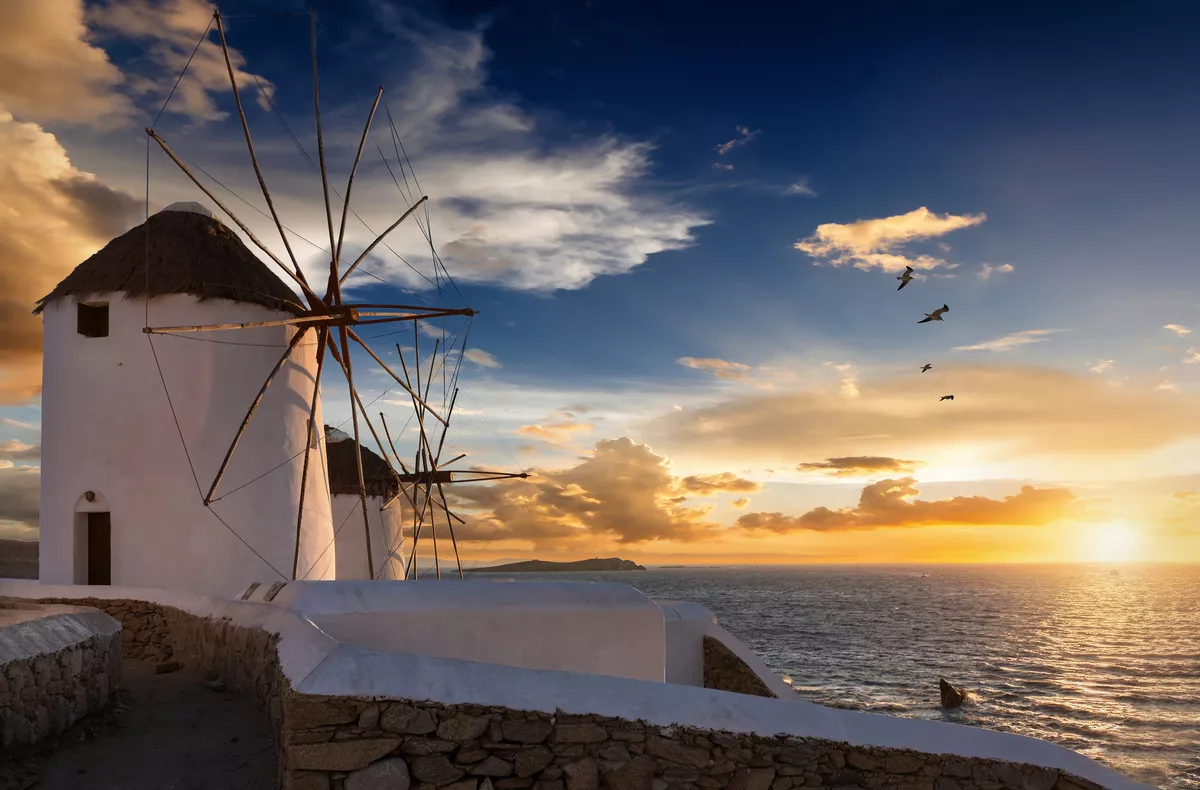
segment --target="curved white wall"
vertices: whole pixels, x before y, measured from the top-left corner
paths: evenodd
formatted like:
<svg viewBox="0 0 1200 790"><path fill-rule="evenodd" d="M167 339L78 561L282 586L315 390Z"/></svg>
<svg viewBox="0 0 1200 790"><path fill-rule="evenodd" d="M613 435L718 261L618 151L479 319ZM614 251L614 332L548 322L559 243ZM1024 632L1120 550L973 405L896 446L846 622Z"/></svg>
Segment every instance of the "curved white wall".
<svg viewBox="0 0 1200 790"><path fill-rule="evenodd" d="M665 681L665 632L662 610L644 594L625 584L574 582L523 582L473 579L436 581L431 578L413 582L292 582L276 592L270 603L304 615L323 631L344 644L533 669L547 669L659 681ZM271 590L264 584L249 595L247 601L265 601Z"/></svg>
<svg viewBox="0 0 1200 790"><path fill-rule="evenodd" d="M367 497L368 522L370 526L372 557L376 579L404 580L407 557L405 553L406 544L403 537L402 499L395 502L385 510L381 509L385 501L379 497ZM331 497L337 551L335 579L368 579L366 547L359 496L339 494Z"/></svg>
<svg viewBox="0 0 1200 790"><path fill-rule="evenodd" d="M109 337L89 338L77 334L75 301L65 298L44 310L41 503L41 579L48 583L82 583L86 577L85 509L110 511L112 526L112 584L176 589L233 597L250 582L291 577L303 455L287 460L304 449L315 368L315 341L303 340L272 383L250 423L217 492L213 510L265 559L256 558L202 503L145 333L147 301L110 293L86 299L110 303ZM154 335L154 345L202 491L206 493L250 404L296 330L285 326L170 336ZM298 571L312 578L332 578L335 561L327 472L322 443L311 452ZM283 317L262 306L224 300L199 301L188 294L151 298L148 317L152 326L232 323ZM90 503L81 497L90 489L98 496ZM324 425L319 402L314 424Z"/></svg>

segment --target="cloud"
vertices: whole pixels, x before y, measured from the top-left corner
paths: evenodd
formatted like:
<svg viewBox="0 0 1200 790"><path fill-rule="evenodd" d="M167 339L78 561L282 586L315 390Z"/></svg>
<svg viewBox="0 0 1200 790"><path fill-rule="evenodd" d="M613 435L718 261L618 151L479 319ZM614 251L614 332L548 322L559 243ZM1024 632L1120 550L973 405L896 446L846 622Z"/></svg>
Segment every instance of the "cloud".
<svg viewBox="0 0 1200 790"><path fill-rule="evenodd" d="M27 532L37 529L39 522L40 500L40 468L25 466L0 468L0 523L7 522L12 526L4 531L13 533L8 537L34 537Z"/></svg>
<svg viewBox="0 0 1200 790"><path fill-rule="evenodd" d="M727 380L743 380L748 379L750 368L747 364L732 362L716 358L704 358L682 357L677 360L677 364L694 369L709 372L717 378Z"/></svg>
<svg viewBox="0 0 1200 790"><path fill-rule="evenodd" d="M179 82L167 110L200 121L217 121L228 117L229 113L218 109L210 93L232 93L226 65L215 23L197 49L197 44L213 16L215 6L207 0L109 0L88 9L87 18L90 27L103 38L138 43L143 54L125 85L131 92L160 103L167 95L190 57L186 75ZM240 95L256 97L261 108L270 109L266 97L274 94L274 87L268 79L245 70L246 61L241 52L230 44L229 53ZM227 38L231 33L229 19L223 18Z"/></svg>
<svg viewBox="0 0 1200 790"><path fill-rule="evenodd" d="M40 426L34 425L13 419L0 417L0 425L17 428L34 432L40 433Z"/></svg>
<svg viewBox="0 0 1200 790"><path fill-rule="evenodd" d="M11 114L0 112L0 179L0 402L18 403L40 393L42 332L39 318L31 314L35 301L51 291L58 281L110 239L134 223L140 211L140 200L107 187L90 174L76 169L55 137L35 124L15 121Z"/></svg>
<svg viewBox="0 0 1200 790"><path fill-rule="evenodd" d="M516 431L519 435L530 436L555 444L567 443L573 440L576 434L587 433L594 429L595 425L591 423L578 422L568 419L544 424L532 424L519 427Z"/></svg>
<svg viewBox="0 0 1200 790"><path fill-rule="evenodd" d="M91 44L84 20L83 0L15 0L6 4L4 24L0 28L0 112L6 111L24 119L104 126L111 126L126 121L134 115L135 109L127 97L117 92L126 77L109 59L105 51Z"/></svg>
<svg viewBox="0 0 1200 790"><path fill-rule="evenodd" d="M708 216L647 188L653 145L612 135L559 134L554 119L532 116L508 94L489 86L489 53L479 29L460 30L439 25L398 4L376 3L377 25L359 34L382 37L370 45L385 53L400 52L414 61L397 66L386 100L430 204L439 254L456 281L543 292L584 288L597 277L629 273L656 253L686 248L693 243L693 229L709 223ZM378 158L364 157L360 206L396 204L397 190ZM430 271L428 243L415 231L388 241L395 251ZM419 285L406 265L391 255L370 258L368 270L386 279Z"/></svg>
<svg viewBox="0 0 1200 790"><path fill-rule="evenodd" d="M784 194L790 196L817 197L818 193L810 186L807 179L803 179L793 183L784 190Z"/></svg>
<svg viewBox="0 0 1200 790"><path fill-rule="evenodd" d="M1191 333L1191 329L1178 324L1165 324L1163 328L1175 333L1177 336L1182 337Z"/></svg>
<svg viewBox="0 0 1200 790"><path fill-rule="evenodd" d="M36 445L32 445L24 443L18 440L0 441L0 459L11 461L19 461L36 460L40 458L40 444Z"/></svg>
<svg viewBox="0 0 1200 790"><path fill-rule="evenodd" d="M502 366L497 359L489 353L480 349L474 348L468 350L462 355L465 359L477 365L487 368L498 368Z"/></svg>
<svg viewBox="0 0 1200 790"><path fill-rule="evenodd" d="M1200 492L1193 490L1186 490L1173 492L1172 497L1175 499L1185 503L1195 503L1200 502Z"/></svg>
<svg viewBox="0 0 1200 790"><path fill-rule="evenodd" d="M698 495L708 495L723 492L745 493L761 491L762 486L757 482L741 478L731 472L709 475L694 475L683 478L679 483L679 488L683 491Z"/></svg>
<svg viewBox="0 0 1200 790"><path fill-rule="evenodd" d="M839 394L843 398L851 399L860 397L861 393L858 387L858 376L852 365L848 363L839 364L825 363L831 365L841 376Z"/></svg>
<svg viewBox="0 0 1200 790"><path fill-rule="evenodd" d="M1195 364L1200 363L1200 350L1194 347L1190 347L1187 349L1186 356L1181 360L1185 364Z"/></svg>
<svg viewBox="0 0 1200 790"><path fill-rule="evenodd" d="M754 140L757 136L761 134L761 130L757 130L751 131L747 126L737 126L738 137L732 139L715 147L715 149L719 155L724 155L734 148L745 145Z"/></svg>
<svg viewBox="0 0 1200 790"><path fill-rule="evenodd" d="M992 264L984 263L979 272L979 278L984 280L989 279L992 274L1001 273L1010 273L1015 270L1014 266L1010 264L1000 264L996 265Z"/></svg>
<svg viewBox="0 0 1200 790"><path fill-rule="evenodd" d="M725 171L731 171L735 169L733 165L728 164L724 163L714 163L712 167L715 169Z"/></svg>
<svg viewBox="0 0 1200 790"><path fill-rule="evenodd" d="M731 501L730 504L733 508L739 509L743 509L748 506L751 500L748 498L743 497Z"/></svg>
<svg viewBox="0 0 1200 790"><path fill-rule="evenodd" d="M1019 493L998 500L980 496L963 496L942 500L924 501L915 498L920 494L914 477L881 480L863 487L857 507L834 510L824 507L817 507L799 516L786 516L777 512L759 512L746 514L737 520L737 526L748 532L786 533L798 531L830 532L890 528L957 525L1016 526L1041 526L1060 520L1084 515L1082 504L1068 489L1023 486Z"/></svg>
<svg viewBox="0 0 1200 790"><path fill-rule="evenodd" d="M1179 393L1181 391L1178 385L1168 380L1164 380L1155 386L1155 390L1175 393Z"/></svg>
<svg viewBox="0 0 1200 790"><path fill-rule="evenodd" d="M566 539L590 546L598 536L613 539L622 544L660 540L693 541L713 537L716 525L706 519L711 507L686 507L681 481L672 472L669 460L643 445L624 437L599 441L591 455L572 468L556 470L535 470L532 478L509 485L479 486L454 486L454 496L460 504L481 515L464 539L483 541L521 539L544 543Z"/></svg>
<svg viewBox="0 0 1200 790"><path fill-rule="evenodd" d="M1115 364L1115 360L1100 360L1090 366L1089 370L1094 373L1101 374L1110 371Z"/></svg>
<svg viewBox="0 0 1200 790"><path fill-rule="evenodd" d="M887 271L897 271L911 265L916 269L953 268L954 264L929 255L920 255L914 258L902 253L903 247L912 242L940 237L953 231L977 225L986 220L986 214L964 215L937 215L924 206L905 214L882 218L857 221L849 224L827 223L819 225L813 235L794 244L794 248L807 253L818 263L827 263L833 266L852 265L856 268L867 270L877 268Z"/></svg>
<svg viewBox="0 0 1200 790"><path fill-rule="evenodd" d="M1011 350L1018 347L1044 341L1048 339L1047 335L1061 331L1057 329L1036 329L1016 332L996 339L972 345L954 347L953 351L989 351L1002 352Z"/></svg>
<svg viewBox="0 0 1200 790"><path fill-rule="evenodd" d="M800 463L797 468L802 471L820 471L837 477L854 476L879 472L896 473L908 473L923 465L920 461L909 461L883 456L851 456L830 458L822 462Z"/></svg>
<svg viewBox="0 0 1200 790"><path fill-rule="evenodd" d="M922 459L930 463L957 447L997 448L997 463L1027 463L1032 456L1053 459L1076 456L1100 463L1109 458L1127 460L1132 453L1155 450L1200 434L1200 398L1136 388L1113 388L1094 375L1032 365L962 365L955 368L956 412L951 420L937 402L943 385L919 376L875 376L859 379L860 398L843 398L834 390L816 388L775 394L740 392L712 405L697 404L682 412L665 411L642 428L642 437L676 456L718 457L733 465L794 467L796 457L840 458L851 440L868 455Z"/></svg>

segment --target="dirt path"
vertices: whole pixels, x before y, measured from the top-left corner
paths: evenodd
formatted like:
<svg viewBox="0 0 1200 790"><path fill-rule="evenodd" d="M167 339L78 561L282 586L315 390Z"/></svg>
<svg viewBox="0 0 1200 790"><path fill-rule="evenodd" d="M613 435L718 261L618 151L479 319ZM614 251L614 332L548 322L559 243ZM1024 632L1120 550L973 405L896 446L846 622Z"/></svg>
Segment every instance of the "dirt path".
<svg viewBox="0 0 1200 790"><path fill-rule="evenodd" d="M275 787L276 765L267 715L248 697L207 688L202 678L185 671L156 675L152 664L126 660L117 704L110 710L82 721L58 739L20 757L10 769L0 769L0 788L34 788L41 790L205 790L246 790Z"/></svg>

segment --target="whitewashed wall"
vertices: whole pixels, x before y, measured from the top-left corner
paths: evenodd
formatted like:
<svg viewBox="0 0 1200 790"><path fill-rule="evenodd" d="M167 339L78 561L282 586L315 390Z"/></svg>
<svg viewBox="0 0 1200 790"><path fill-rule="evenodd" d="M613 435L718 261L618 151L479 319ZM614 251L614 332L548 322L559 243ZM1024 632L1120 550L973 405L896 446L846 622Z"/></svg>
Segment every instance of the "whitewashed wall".
<svg viewBox="0 0 1200 790"><path fill-rule="evenodd" d="M405 582L346 582L290 583L276 593L272 603L303 615L338 641L363 647L535 669L560 670L659 681L665 681L666 647L662 609L640 592L624 584L569 582L524 582L501 580L422 580ZM263 600L268 591L261 587L248 600Z"/></svg>
<svg viewBox="0 0 1200 790"><path fill-rule="evenodd" d="M233 597L249 582L291 577L303 455L287 461L304 448L315 365L315 342L303 341L272 383L240 443L216 495L227 494L212 507L230 527L225 527L201 502L251 402L295 330L281 327L154 337L154 345L199 482L194 479L145 333L147 301L114 294L87 298L110 302L110 333L106 338L87 338L76 333L76 304L70 297L47 307L44 313L41 504L41 579L53 583L83 582L86 572L85 517L76 515L88 509L112 513L112 584L169 588ZM326 463L319 449L310 459L298 572L317 579L333 577L335 562ZM152 326L241 322L282 317L265 307L226 300L199 301L185 294L150 299L149 320ZM283 467L233 493L237 487L283 463ZM230 531L235 531L265 559L260 559ZM89 489L98 495L90 504L83 496ZM232 341L259 345L230 345L206 340ZM319 404L315 424L323 425Z"/></svg>
<svg viewBox="0 0 1200 790"><path fill-rule="evenodd" d="M379 497L367 497L367 511L370 528L373 570L377 579L404 580L407 557L405 553L406 545L403 535L403 500L398 500L386 509L381 509L385 501ZM341 580L368 579L366 544L359 496L340 494L331 497L337 552L335 578Z"/></svg>

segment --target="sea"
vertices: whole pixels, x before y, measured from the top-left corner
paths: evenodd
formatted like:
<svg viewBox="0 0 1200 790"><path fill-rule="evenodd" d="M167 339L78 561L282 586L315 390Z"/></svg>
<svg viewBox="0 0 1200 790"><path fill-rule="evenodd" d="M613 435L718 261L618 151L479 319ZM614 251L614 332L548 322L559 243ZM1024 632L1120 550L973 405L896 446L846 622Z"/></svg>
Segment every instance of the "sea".
<svg viewBox="0 0 1200 790"><path fill-rule="evenodd" d="M606 573L515 574L512 578L627 582L657 600L689 600L710 607L724 627L740 638L807 700L827 706L949 722L1043 738L1082 753L1152 786L1177 790L1200 788L1200 565L1123 565L682 567ZM955 710L939 708L939 677L969 690L972 701Z"/></svg>

